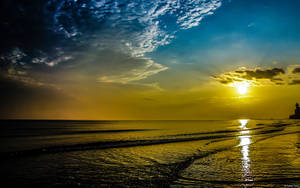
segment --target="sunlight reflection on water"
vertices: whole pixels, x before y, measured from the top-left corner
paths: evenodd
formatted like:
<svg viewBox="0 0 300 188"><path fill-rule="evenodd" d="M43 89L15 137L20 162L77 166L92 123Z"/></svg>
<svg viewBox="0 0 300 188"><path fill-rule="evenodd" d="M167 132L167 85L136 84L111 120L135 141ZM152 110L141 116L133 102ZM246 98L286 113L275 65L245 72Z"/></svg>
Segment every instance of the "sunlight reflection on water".
<svg viewBox="0 0 300 188"><path fill-rule="evenodd" d="M241 124L240 127L242 129L240 133L243 135L239 136L240 141L239 146L241 147L242 159L241 157L242 164L242 168L243 176L244 180L248 181L252 181L250 168L250 164L251 160L249 155L250 151L249 146L251 143L251 136L246 134L250 133L249 129L248 131L246 126L248 122L248 120L247 119L243 119L239 120L240 124Z"/></svg>

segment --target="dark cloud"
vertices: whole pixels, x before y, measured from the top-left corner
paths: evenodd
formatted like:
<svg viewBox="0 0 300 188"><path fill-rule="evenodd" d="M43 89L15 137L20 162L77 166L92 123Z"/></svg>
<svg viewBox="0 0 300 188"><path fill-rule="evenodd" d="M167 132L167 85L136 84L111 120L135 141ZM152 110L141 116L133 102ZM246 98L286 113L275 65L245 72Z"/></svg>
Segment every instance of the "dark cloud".
<svg viewBox="0 0 300 188"><path fill-rule="evenodd" d="M279 85L283 80L284 79L278 77L286 73L285 72L284 69L280 68L273 68L267 69L257 68L253 70L249 69L242 68L240 69L232 72L228 72L220 75L214 76L212 76L214 79L223 84L227 85L236 82L248 81L259 82L259 80L269 80L269 81Z"/></svg>
<svg viewBox="0 0 300 188"><path fill-rule="evenodd" d="M61 53L60 48L64 48L63 53L67 53L68 49L72 47L77 46L75 42L76 41L68 40L62 35L55 32L51 29L53 25L53 17L55 13L55 9L51 11L46 11L47 7L47 2L45 1L34 0L30 1L10 0L3 0L1 3L1 20L0 24L1 34L0 36L1 40L0 48L1 48L0 54L3 58L13 53L16 48L22 53L27 54L21 60L26 63L32 63L33 58L45 57L49 61L57 56Z"/></svg>
<svg viewBox="0 0 300 188"><path fill-rule="evenodd" d="M292 73L297 74L295 73L300 73L300 67L295 68L292 72Z"/></svg>
<svg viewBox="0 0 300 188"><path fill-rule="evenodd" d="M284 74L285 72L283 69L279 68L265 69L266 70L261 69L257 68L259 69L251 70L246 70L236 71L234 72L239 73L241 78L244 78L249 80L258 79L268 79L273 80L274 78L275 77L281 74Z"/></svg>
<svg viewBox="0 0 300 188"><path fill-rule="evenodd" d="M293 81L288 84L290 85L300 85L300 80L291 80Z"/></svg>

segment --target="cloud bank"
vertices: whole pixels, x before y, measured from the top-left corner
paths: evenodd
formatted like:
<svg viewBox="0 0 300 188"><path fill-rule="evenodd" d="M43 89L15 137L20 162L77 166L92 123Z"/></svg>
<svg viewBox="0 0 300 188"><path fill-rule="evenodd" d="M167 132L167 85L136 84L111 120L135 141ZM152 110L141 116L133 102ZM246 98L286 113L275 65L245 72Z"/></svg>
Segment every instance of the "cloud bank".
<svg viewBox="0 0 300 188"><path fill-rule="evenodd" d="M263 69L258 67L254 69L249 69L245 67L241 67L236 70L229 72L223 73L219 75L216 75L212 76L213 79L224 85L231 85L237 82L246 82L252 85L260 86L271 85L296 85L300 84L300 76L299 72L300 68L300 65L291 65L286 68L287 69L279 68L267 68Z"/></svg>

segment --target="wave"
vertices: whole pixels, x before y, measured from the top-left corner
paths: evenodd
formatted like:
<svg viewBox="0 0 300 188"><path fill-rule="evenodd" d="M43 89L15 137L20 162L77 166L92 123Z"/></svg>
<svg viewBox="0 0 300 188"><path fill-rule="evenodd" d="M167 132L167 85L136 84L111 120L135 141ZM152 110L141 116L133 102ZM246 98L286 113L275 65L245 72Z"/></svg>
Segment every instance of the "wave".
<svg viewBox="0 0 300 188"><path fill-rule="evenodd" d="M77 151L90 150L99 149L120 148L129 147L144 146L164 144L183 142L195 141L206 140L210 140L228 138L232 138L235 136L231 135L216 135L214 136L206 136L200 137L182 138L168 139L146 140L132 140L110 141L96 142L77 144L72 145L56 146L28 150L13 152L8 152L2 153L0 154L0 158L6 158L26 156L36 155L41 154L45 154L63 152Z"/></svg>
<svg viewBox="0 0 300 188"><path fill-rule="evenodd" d="M158 138L164 138L162 139L154 139L132 140L103 141L98 142L82 143L70 145L60 145L21 151L9 152L4 152L0 153L0 158L6 158L28 156L43 154L63 152L77 151L92 150L98 149L121 148L130 147L145 146L174 143L196 141L204 140L208 140L211 142L206 143L206 145L222 140L230 139L235 138L241 134L227 134L230 133L238 133L242 130L218 130L220 131L204 132L193 133L185 134L180 134L159 136ZM258 135L266 135L255 142L257 142L277 136L289 134L295 134L300 132L300 131L288 132L282 132L286 129L282 126L292 125L290 124L276 124L264 127L250 128L246 130L252 130L251 136ZM131 132L146 131L153 131L158 129L123 129L118 130L108 130L76 131L64 132L60 134L90 134L113 133ZM270 129L269 130L270 126L274 126L274 129ZM204 136L196 136L198 135L206 135ZM255 130L260 130L256 133ZM25 136L24 134L19 136Z"/></svg>
<svg viewBox="0 0 300 188"><path fill-rule="evenodd" d="M237 133L241 131L239 130L221 130L217 131L205 132L189 133L181 134L167 135L159 136L162 137L170 137L185 136L191 136L200 135L215 134L230 133ZM254 130L263 129L263 127L256 127L258 128L253 128L243 129L246 130L250 130L248 131L252 130L250 131Z"/></svg>
<svg viewBox="0 0 300 188"><path fill-rule="evenodd" d="M149 131L160 130L158 129L114 129L112 130L100 130L82 131L68 131L56 132L52 134L47 133L47 134L10 134L2 135L1 137L27 137L44 136L51 136L66 135L70 135L87 134L94 134L111 133L115 133L132 132L138 132ZM59 130L59 128L44 128L41 130ZM62 128L60 129L65 130L65 128ZM27 128L26 130L28 130Z"/></svg>

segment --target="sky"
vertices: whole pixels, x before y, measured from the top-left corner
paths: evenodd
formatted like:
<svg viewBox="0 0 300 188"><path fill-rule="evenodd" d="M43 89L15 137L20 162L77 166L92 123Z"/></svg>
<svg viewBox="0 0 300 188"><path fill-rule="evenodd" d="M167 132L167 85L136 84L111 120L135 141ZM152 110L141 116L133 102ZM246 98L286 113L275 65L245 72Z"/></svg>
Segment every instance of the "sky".
<svg viewBox="0 0 300 188"><path fill-rule="evenodd" d="M300 30L299 13L300 0L165 0L156 1L142 0L34 0L30 1L20 0L2 0L0 4L0 118L5 119L48 119L143 120L156 120L171 119L178 120L251 118L255 119L286 118L293 113L295 103L300 101Z"/></svg>

